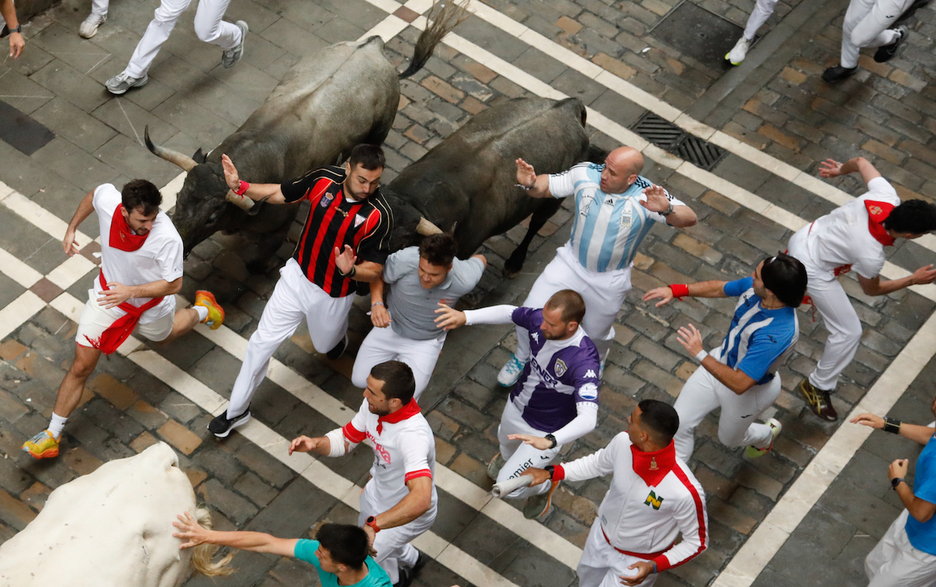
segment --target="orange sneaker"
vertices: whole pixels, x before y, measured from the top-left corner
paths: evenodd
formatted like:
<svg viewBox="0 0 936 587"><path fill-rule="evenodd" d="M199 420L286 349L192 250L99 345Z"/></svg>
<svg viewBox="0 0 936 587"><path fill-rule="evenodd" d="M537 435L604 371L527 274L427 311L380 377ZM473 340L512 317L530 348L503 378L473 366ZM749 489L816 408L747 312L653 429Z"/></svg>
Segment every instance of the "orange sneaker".
<svg viewBox="0 0 936 587"><path fill-rule="evenodd" d="M59 456L59 444L61 437L56 440L48 430L43 430L24 443L21 450L36 459L40 459L53 458Z"/></svg>
<svg viewBox="0 0 936 587"><path fill-rule="evenodd" d="M218 303L212 293L202 290L196 291L196 300L194 305L205 307L208 311L208 315L206 319L202 321L213 330L218 329L223 323L225 316L224 310Z"/></svg>

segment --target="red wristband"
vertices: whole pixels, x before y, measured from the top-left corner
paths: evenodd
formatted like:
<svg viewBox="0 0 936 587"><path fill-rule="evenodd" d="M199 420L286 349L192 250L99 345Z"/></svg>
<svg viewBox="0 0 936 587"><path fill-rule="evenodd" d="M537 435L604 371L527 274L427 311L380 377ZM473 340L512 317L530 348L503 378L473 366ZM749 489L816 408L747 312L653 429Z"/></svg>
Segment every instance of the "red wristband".
<svg viewBox="0 0 936 587"><path fill-rule="evenodd" d="M681 299L683 297L688 296L689 293L687 284L673 284L669 285L674 297Z"/></svg>
<svg viewBox="0 0 936 587"><path fill-rule="evenodd" d="M250 184L246 181L240 180L239 186L237 190L234 190L234 193L239 196L243 196L249 188Z"/></svg>

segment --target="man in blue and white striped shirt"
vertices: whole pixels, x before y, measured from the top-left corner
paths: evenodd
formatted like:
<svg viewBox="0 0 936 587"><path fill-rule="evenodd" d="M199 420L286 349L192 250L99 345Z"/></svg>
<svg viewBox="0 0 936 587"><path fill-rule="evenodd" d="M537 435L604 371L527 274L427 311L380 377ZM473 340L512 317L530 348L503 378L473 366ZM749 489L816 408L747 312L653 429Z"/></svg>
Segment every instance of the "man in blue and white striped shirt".
<svg viewBox="0 0 936 587"><path fill-rule="evenodd" d="M674 439L677 456L687 463L694 449L694 430L709 412L721 406L718 430L719 440L728 447L747 446L747 455L754 459L769 451L780 429L780 422L773 418L764 424L754 422L779 396L781 384L777 369L787 351L797 342L799 331L795 308L800 305L806 292L807 274L803 263L788 255L780 254L760 262L750 277L732 281L708 281L690 284L676 284L647 291L644 301L659 299L657 307L683 296L714 298L739 297L728 333L721 346L708 353L704 350L700 331L692 324L678 329L677 340L702 364L686 382L675 404L680 424Z"/></svg>
<svg viewBox="0 0 936 587"><path fill-rule="evenodd" d="M575 197L576 213L569 242L557 250L557 254L534 284L522 306L540 308L555 292L565 289L577 291L584 298L587 310L582 326L595 345L603 362L614 336L613 321L630 287L630 269L639 244L657 221L680 229L696 224L696 214L686 205L639 174L644 164L642 153L630 147L621 147L609 153L604 164L581 163L564 172L553 175L536 175L533 167L521 159L517 160L517 182L534 197ZM517 351L500 371L497 382L507 387L515 384L530 357L527 331L517 326Z"/></svg>

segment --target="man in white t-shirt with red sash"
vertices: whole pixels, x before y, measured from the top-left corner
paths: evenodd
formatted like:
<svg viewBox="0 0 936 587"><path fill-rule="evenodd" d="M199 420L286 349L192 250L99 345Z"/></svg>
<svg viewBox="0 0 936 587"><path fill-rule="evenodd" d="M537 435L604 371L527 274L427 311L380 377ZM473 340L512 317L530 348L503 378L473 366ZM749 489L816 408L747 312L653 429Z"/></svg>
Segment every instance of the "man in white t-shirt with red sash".
<svg viewBox="0 0 936 587"><path fill-rule="evenodd" d="M435 441L430 427L414 398L415 380L411 367L399 361L387 361L373 367L368 378L361 408L348 424L317 438L301 436L291 442L289 451L311 452L332 457L342 456L351 452L360 442L369 439L373 446L375 459L370 471L371 478L361 493L359 523L367 533L376 552L374 559L386 571L395 587L408 587L427 559L409 543L430 529L436 517L438 497L433 480L435 460Z"/></svg>
<svg viewBox="0 0 936 587"><path fill-rule="evenodd" d="M831 402L830 394L836 387L840 374L852 360L857 350L862 332L861 323L837 277L853 270L864 293L870 296L885 295L912 285L932 283L936 277L936 270L931 263L902 278L882 281L879 274L885 263L885 246L893 246L896 238L915 239L936 229L936 206L920 200L909 200L902 203L893 186L864 157L856 157L843 164L830 159L821 163L819 175L830 179L858 171L870 191L822 217L795 233L789 243L789 254L802 262L807 271L808 281L807 293L814 307L822 317L829 334L822 356L813 372L797 386L813 413L826 420L835 421L838 415Z"/></svg>
<svg viewBox="0 0 936 587"><path fill-rule="evenodd" d="M145 180L132 180L119 191L111 184L103 184L84 197L70 222L63 241L64 250L70 256L80 251L75 239L77 228L92 212L96 212L101 232L101 270L89 292L89 299L79 319L75 358L58 390L49 428L38 433L23 445L22 450L37 459L52 458L58 455L62 431L69 415L77 407L85 383L95 368L101 354L112 354L134 331L153 342L167 342L193 329L198 322L204 322L214 329L221 327L225 314L209 292L198 291L194 308L176 311L174 294L181 290L183 275L183 248L181 238L167 215L159 210L162 198L156 186Z"/></svg>

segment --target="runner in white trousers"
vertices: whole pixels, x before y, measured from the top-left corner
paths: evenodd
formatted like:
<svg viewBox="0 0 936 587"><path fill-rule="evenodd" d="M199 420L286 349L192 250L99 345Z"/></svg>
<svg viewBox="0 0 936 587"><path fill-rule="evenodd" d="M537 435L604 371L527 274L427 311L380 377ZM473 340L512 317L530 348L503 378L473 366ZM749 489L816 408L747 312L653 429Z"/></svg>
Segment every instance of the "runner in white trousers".
<svg viewBox="0 0 936 587"><path fill-rule="evenodd" d="M904 12L908 10L914 2L913 0L850 0L844 19L842 36L840 64L826 69L822 75L822 79L829 83L839 82L856 74L860 49L864 47L873 48L881 48L873 55L876 62L887 62L895 56L898 48L908 37L907 27L892 28Z"/></svg>

